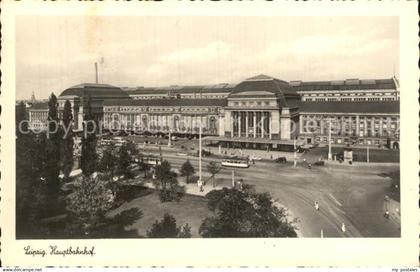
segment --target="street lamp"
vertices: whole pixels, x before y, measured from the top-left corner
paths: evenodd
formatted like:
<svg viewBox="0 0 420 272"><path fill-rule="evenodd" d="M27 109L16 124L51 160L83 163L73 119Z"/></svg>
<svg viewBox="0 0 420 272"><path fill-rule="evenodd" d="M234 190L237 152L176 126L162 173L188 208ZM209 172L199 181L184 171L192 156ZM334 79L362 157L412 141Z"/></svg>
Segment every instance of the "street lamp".
<svg viewBox="0 0 420 272"><path fill-rule="evenodd" d="M202 119L200 114L199 131L199 177L198 182L197 180L198 185L202 184Z"/></svg>
<svg viewBox="0 0 420 272"><path fill-rule="evenodd" d="M329 135L328 140L329 144L328 155L328 160L332 160L331 144L331 118L329 118Z"/></svg>
<svg viewBox="0 0 420 272"><path fill-rule="evenodd" d="M370 161L369 156L369 147L370 141L367 141L367 163L371 162Z"/></svg>
<svg viewBox="0 0 420 272"><path fill-rule="evenodd" d="M297 163L297 155L296 151L297 153L296 146L296 137L294 137L294 167L296 167Z"/></svg>

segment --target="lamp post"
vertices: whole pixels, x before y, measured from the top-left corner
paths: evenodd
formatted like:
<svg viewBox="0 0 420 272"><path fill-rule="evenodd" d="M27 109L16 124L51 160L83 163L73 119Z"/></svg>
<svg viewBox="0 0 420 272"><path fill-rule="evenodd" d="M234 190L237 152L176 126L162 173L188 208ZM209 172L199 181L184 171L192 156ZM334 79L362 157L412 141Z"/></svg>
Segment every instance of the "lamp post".
<svg viewBox="0 0 420 272"><path fill-rule="evenodd" d="M168 142L168 147L171 147L171 129L169 129Z"/></svg>
<svg viewBox="0 0 420 272"><path fill-rule="evenodd" d="M202 121L201 115L200 114L199 131L199 176L198 183L202 184L201 183L202 179L202 125L201 121Z"/></svg>
<svg viewBox="0 0 420 272"><path fill-rule="evenodd" d="M232 172L232 188L235 188L235 174L233 169Z"/></svg>
<svg viewBox="0 0 420 272"><path fill-rule="evenodd" d="M328 160L332 160L331 144L331 118L329 118L329 131L328 142L329 146L328 151Z"/></svg>
<svg viewBox="0 0 420 272"><path fill-rule="evenodd" d="M371 162L370 161L369 156L369 141L367 141L367 163Z"/></svg>
<svg viewBox="0 0 420 272"><path fill-rule="evenodd" d="M294 167L296 167L297 163L297 154L296 151L297 153L296 148L296 137L294 137Z"/></svg>

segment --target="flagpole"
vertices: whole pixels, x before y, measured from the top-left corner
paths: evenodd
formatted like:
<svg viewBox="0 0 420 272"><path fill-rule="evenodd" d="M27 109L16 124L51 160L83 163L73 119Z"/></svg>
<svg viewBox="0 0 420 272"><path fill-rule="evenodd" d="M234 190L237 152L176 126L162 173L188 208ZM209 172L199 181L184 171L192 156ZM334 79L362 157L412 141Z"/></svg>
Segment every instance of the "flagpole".
<svg viewBox="0 0 420 272"><path fill-rule="evenodd" d="M297 164L297 160L296 147L296 137L294 137L294 166L295 168Z"/></svg>
<svg viewBox="0 0 420 272"><path fill-rule="evenodd" d="M94 63L95 67L95 83L98 84L98 63L96 62Z"/></svg>
<svg viewBox="0 0 420 272"><path fill-rule="evenodd" d="M199 134L199 181L203 180L202 179L202 125L201 123L202 119L200 114Z"/></svg>

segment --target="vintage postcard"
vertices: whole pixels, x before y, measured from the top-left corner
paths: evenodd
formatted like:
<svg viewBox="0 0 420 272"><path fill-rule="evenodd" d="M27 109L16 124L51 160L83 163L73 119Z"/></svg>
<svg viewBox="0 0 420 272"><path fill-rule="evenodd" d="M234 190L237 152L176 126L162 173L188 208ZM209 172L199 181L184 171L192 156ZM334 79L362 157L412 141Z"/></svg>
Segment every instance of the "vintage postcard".
<svg viewBox="0 0 420 272"><path fill-rule="evenodd" d="M166 2L71 2L1 2L2 43L1 58L1 260L4 266L185 266L203 267L278 266L413 266L418 264L419 213L418 208L418 18L415 2L225 2L170 1Z"/></svg>

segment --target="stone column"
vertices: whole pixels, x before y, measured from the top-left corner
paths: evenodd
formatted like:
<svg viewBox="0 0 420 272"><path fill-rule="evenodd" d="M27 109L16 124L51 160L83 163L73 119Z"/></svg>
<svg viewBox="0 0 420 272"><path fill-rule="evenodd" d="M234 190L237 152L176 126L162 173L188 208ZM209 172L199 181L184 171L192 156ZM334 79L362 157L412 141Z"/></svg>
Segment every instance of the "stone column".
<svg viewBox="0 0 420 272"><path fill-rule="evenodd" d="M249 120L248 121L249 117L249 113L247 110L245 113L246 117L245 115L246 119L245 117L246 122L246 126L245 127L246 131L245 135L247 139L248 137L249 132L249 128L248 124Z"/></svg>
<svg viewBox="0 0 420 272"><path fill-rule="evenodd" d="M304 116L301 115L299 118L299 134L303 134L304 132L304 126L303 128L304 118L305 120Z"/></svg>
<svg viewBox="0 0 420 272"><path fill-rule="evenodd" d="M379 125L379 134L381 138L383 135L383 118L381 117L378 119L380 120Z"/></svg>
<svg viewBox="0 0 420 272"><path fill-rule="evenodd" d="M367 127L367 117L365 116L363 121L364 123L364 137L367 137L367 130L368 132Z"/></svg>
<svg viewBox="0 0 420 272"><path fill-rule="evenodd" d="M372 137L375 137L375 117L372 116L371 119L371 131Z"/></svg>
<svg viewBox="0 0 420 272"><path fill-rule="evenodd" d="M265 120L264 116L264 112L261 112L261 121L260 119L261 125L261 138L264 138L264 127L265 129L264 124L264 118Z"/></svg>
<svg viewBox="0 0 420 272"><path fill-rule="evenodd" d="M356 137L359 137L360 133L360 124L359 115L357 115L356 118Z"/></svg>
<svg viewBox="0 0 420 272"><path fill-rule="evenodd" d="M241 111L239 111L238 114L238 137L241 137Z"/></svg>
<svg viewBox="0 0 420 272"><path fill-rule="evenodd" d="M190 115L188 116L189 122L189 127L191 131L192 134L193 131L193 118L192 117L194 116Z"/></svg>
<svg viewBox="0 0 420 272"><path fill-rule="evenodd" d="M272 139L272 123L271 112L268 112L269 128L269 138Z"/></svg>

